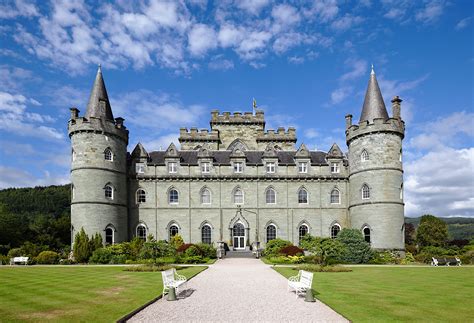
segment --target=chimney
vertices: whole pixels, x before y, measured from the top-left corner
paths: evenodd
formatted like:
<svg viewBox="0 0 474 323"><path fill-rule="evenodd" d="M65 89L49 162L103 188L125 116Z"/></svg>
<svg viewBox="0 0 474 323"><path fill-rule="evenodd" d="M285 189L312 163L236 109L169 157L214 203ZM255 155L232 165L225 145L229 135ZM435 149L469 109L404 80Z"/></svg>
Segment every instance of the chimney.
<svg viewBox="0 0 474 323"><path fill-rule="evenodd" d="M74 119L78 118L79 114L80 111L75 107L71 107L70 109L71 115L71 120L76 120Z"/></svg>
<svg viewBox="0 0 474 323"><path fill-rule="evenodd" d="M391 100L392 104L392 117L396 119L401 120L401 105L402 99L399 98L399 96L396 96Z"/></svg>
<svg viewBox="0 0 474 323"><path fill-rule="evenodd" d="M117 128L123 128L123 126L124 118L120 117L116 117L118 118L115 118L115 123Z"/></svg>
<svg viewBox="0 0 474 323"><path fill-rule="evenodd" d="M352 125L352 117L354 117L350 114L349 114L345 116L346 124L346 129L349 129Z"/></svg>

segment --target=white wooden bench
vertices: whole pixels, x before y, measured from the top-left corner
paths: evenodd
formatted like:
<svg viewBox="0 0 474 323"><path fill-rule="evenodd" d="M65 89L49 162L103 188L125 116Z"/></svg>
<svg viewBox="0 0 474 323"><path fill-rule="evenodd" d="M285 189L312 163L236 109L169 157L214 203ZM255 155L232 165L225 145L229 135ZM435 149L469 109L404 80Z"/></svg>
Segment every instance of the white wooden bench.
<svg viewBox="0 0 474 323"><path fill-rule="evenodd" d="M178 294L178 288L183 285L187 282L187 278L184 276L177 274L175 268L174 268L164 271L160 272L162 273L163 285L163 290L162 294L163 298L170 288L175 288L176 294L177 296Z"/></svg>
<svg viewBox="0 0 474 323"><path fill-rule="evenodd" d="M461 266L461 260L457 257L448 257L436 258L432 257L432 260L431 265L434 266L444 265L448 266L453 265L457 266Z"/></svg>
<svg viewBox="0 0 474 323"><path fill-rule="evenodd" d="M10 259L10 265L15 265L13 264L20 263L20 264L23 263L25 265L27 265L29 258L30 257L14 257Z"/></svg>
<svg viewBox="0 0 474 323"><path fill-rule="evenodd" d="M306 291L311 289L313 277L313 273L306 271L300 270L297 276L295 276L289 277L288 282L288 291L294 290L297 298L300 295L305 295Z"/></svg>

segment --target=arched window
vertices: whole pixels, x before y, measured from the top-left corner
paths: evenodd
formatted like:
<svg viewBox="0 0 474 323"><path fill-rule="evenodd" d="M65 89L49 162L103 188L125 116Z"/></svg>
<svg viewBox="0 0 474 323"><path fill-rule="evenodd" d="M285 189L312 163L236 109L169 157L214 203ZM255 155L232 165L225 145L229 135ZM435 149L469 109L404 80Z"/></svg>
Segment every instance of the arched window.
<svg viewBox="0 0 474 323"><path fill-rule="evenodd" d="M340 193L338 189L334 188L331 192L330 197L330 203L333 204L340 204Z"/></svg>
<svg viewBox="0 0 474 323"><path fill-rule="evenodd" d="M202 243L209 244L211 244L212 241L211 236L211 229L210 225L207 224L202 226L201 231Z"/></svg>
<svg viewBox="0 0 474 323"><path fill-rule="evenodd" d="M270 187L269 189L268 187L265 193L265 199L267 204L276 204L276 193L274 189Z"/></svg>
<svg viewBox="0 0 474 323"><path fill-rule="evenodd" d="M276 232L277 230L275 225L273 224L269 224L266 229L266 241L268 242L272 240L276 239Z"/></svg>
<svg viewBox="0 0 474 323"><path fill-rule="evenodd" d="M362 195L362 199L369 199L370 197L370 189L368 185L366 184L365 183L362 187L361 191Z"/></svg>
<svg viewBox="0 0 474 323"><path fill-rule="evenodd" d="M105 244L108 245L114 244L114 229L110 227L107 227L105 230Z"/></svg>
<svg viewBox="0 0 474 323"><path fill-rule="evenodd" d="M402 162L402 149L400 149L399 156L399 161Z"/></svg>
<svg viewBox="0 0 474 323"><path fill-rule="evenodd" d="M71 154L72 157L72 161L75 161L76 157L76 153L74 149L72 149Z"/></svg>
<svg viewBox="0 0 474 323"><path fill-rule="evenodd" d="M108 161L113 161L113 154L110 148L106 148L108 149L105 149L104 154L104 159Z"/></svg>
<svg viewBox="0 0 474 323"><path fill-rule="evenodd" d="M169 239L170 241L172 237L178 234L179 234L179 228L176 224L172 224L169 228Z"/></svg>
<svg viewBox="0 0 474 323"><path fill-rule="evenodd" d="M147 229L145 225L143 224L139 224L136 229L136 236L141 240L146 241L147 233Z"/></svg>
<svg viewBox="0 0 474 323"><path fill-rule="evenodd" d="M113 200L114 196L114 189L112 185L108 184L104 187L104 190L105 198Z"/></svg>
<svg viewBox="0 0 474 323"><path fill-rule="evenodd" d="M173 188L169 190L168 197L169 204L178 204L179 202L179 194L177 190Z"/></svg>
<svg viewBox="0 0 474 323"><path fill-rule="evenodd" d="M364 162L369 160L369 156L368 152L364 149L361 154L361 161Z"/></svg>
<svg viewBox="0 0 474 323"><path fill-rule="evenodd" d="M331 228L331 238L334 239L336 238L341 229L340 225L336 223L337 224L332 225Z"/></svg>
<svg viewBox="0 0 474 323"><path fill-rule="evenodd" d="M244 202L244 194L242 190L240 188L236 188L234 191L234 203L237 204L243 204Z"/></svg>
<svg viewBox="0 0 474 323"><path fill-rule="evenodd" d="M136 203L138 204L147 202L146 201L146 194L145 190L141 189L138 189L136 193Z"/></svg>
<svg viewBox="0 0 474 323"><path fill-rule="evenodd" d="M305 188L301 188L298 192L298 203L301 204L308 204L308 193Z"/></svg>
<svg viewBox="0 0 474 323"><path fill-rule="evenodd" d="M400 199L403 200L403 184L401 184L400 191L399 195L400 193Z"/></svg>
<svg viewBox="0 0 474 323"><path fill-rule="evenodd" d="M298 229L299 237L299 244L300 244L303 237L307 234L308 234L309 230L308 226L305 224L301 224Z"/></svg>
<svg viewBox="0 0 474 323"><path fill-rule="evenodd" d="M363 228L363 230L364 240L369 243L371 242L371 232L370 228L366 226L366 227Z"/></svg>
<svg viewBox="0 0 474 323"><path fill-rule="evenodd" d="M201 191L201 204L211 204L211 193L209 189L205 188L204 187Z"/></svg>
<svg viewBox="0 0 474 323"><path fill-rule="evenodd" d="M73 184L71 184L71 199L74 200L75 196L75 188Z"/></svg>

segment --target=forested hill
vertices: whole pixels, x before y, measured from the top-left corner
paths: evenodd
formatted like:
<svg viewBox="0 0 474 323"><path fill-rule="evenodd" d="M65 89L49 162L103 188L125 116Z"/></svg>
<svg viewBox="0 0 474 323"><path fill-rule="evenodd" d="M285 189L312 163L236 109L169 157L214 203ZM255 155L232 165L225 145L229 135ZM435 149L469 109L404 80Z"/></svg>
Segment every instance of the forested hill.
<svg viewBox="0 0 474 323"><path fill-rule="evenodd" d="M440 217L440 219L447 223L449 235L451 240L470 240L474 239L474 218L458 217ZM405 223L412 223L416 227L418 227L421 218L419 217L417 218L405 218Z"/></svg>
<svg viewBox="0 0 474 323"><path fill-rule="evenodd" d="M70 185L65 185L61 186L55 186L28 188L15 188L0 190L0 253L5 253L9 248L18 247L28 241L36 245L47 246L51 249L56 249L58 250L70 245Z"/></svg>

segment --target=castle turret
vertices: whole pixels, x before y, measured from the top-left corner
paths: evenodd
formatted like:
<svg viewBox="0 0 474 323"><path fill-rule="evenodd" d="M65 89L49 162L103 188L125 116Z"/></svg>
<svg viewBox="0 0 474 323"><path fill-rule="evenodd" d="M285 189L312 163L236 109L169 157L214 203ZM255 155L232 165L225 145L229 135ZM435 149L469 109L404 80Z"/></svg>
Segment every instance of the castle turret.
<svg viewBox="0 0 474 323"><path fill-rule="evenodd" d="M79 110L71 108L71 119L68 124L68 132L71 140L72 152L71 178L73 194L71 205L71 228L73 237L83 228L89 236L99 232L102 236L104 243L109 244L128 240L127 201L127 180L126 176L128 132L123 123L124 119L119 117L114 120L101 69L99 65L84 118L79 116Z"/></svg>
<svg viewBox="0 0 474 323"><path fill-rule="evenodd" d="M401 157L402 141L404 137L405 126L400 116L400 104L401 100L397 97L391 102L395 105L393 118L389 118L375 74L372 69L358 126L352 124L352 116L346 116L346 140L349 150L349 160L350 170L349 179L350 187L349 210L351 226L361 230L374 249L381 249L404 250L404 207L402 190L403 186L403 171Z"/></svg>

